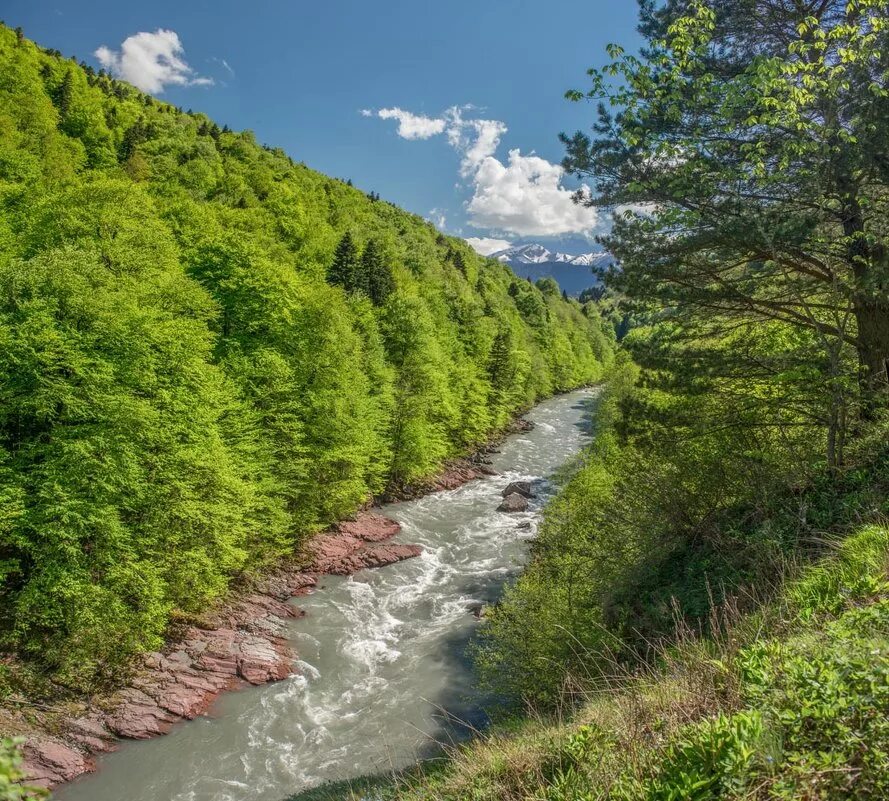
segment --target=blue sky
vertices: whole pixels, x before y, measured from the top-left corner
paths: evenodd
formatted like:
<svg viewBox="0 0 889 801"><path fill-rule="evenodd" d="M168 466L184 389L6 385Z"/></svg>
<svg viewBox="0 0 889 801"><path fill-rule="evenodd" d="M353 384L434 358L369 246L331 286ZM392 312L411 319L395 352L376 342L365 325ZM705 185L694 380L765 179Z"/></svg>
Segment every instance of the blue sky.
<svg viewBox="0 0 889 801"><path fill-rule="evenodd" d="M557 133L591 126L594 108L564 101L565 89L584 86L585 69L605 62L604 46L611 41L635 47L636 3L632 0L454 0L443 2L424 0L327 0L323 3L300 0L162 0L122 3L118 0L4 0L2 16L9 26L21 25L31 39L98 66L100 61L168 102L203 112L235 129L252 128L261 142L281 147L296 159L330 175L345 178L443 226L447 232L469 237L515 242L537 240L561 245L562 250L579 251L603 219L566 203L567 186L556 167L563 154Z"/></svg>

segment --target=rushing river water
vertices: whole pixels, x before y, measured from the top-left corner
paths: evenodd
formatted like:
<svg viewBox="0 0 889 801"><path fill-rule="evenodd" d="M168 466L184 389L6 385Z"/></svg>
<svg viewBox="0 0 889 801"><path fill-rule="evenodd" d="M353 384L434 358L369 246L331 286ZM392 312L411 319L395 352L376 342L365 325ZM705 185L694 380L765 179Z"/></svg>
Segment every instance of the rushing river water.
<svg viewBox="0 0 889 801"><path fill-rule="evenodd" d="M552 491L551 476L580 450L586 441L593 391L579 391L548 400L528 413L536 427L530 432L509 437L491 459L500 475L473 482L459 489L385 507L384 512L403 524L398 540L424 546L422 557L346 578L326 577L316 593L295 601L308 615L290 623L290 634L300 657L299 674L278 683L222 695L207 717L178 725L169 735L144 742L128 742L101 761L99 772L58 791L57 801L277 801L323 782L399 768L435 752L436 744L466 737L469 726L483 725L485 720L464 651L478 622L472 610L499 597L503 585L523 566L543 502ZM508 481L533 478L537 497L527 513L507 514L495 512Z"/></svg>

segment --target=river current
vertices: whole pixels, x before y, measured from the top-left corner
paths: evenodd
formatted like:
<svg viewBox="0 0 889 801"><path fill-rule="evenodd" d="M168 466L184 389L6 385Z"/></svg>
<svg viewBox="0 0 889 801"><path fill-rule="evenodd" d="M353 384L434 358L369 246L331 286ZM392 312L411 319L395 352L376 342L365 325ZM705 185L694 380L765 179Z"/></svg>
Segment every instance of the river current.
<svg viewBox="0 0 889 801"><path fill-rule="evenodd" d="M421 544L425 552L418 558L346 578L326 577L313 595L293 601L308 614L289 623L289 634L299 655L298 673L282 682L221 695L208 716L177 725L169 735L148 741L122 743L118 751L101 759L99 772L61 789L54 797L60 801L276 801L322 783L395 769L436 753L440 744L464 738L487 721L465 650L479 621L473 611L499 597L505 583L522 570L543 504L554 490L553 476L579 452L587 440L594 391L582 390L544 401L526 416L536 424L532 431L510 436L491 459L499 475L411 501L387 505L382 511L404 526L396 541ZM511 480L533 479L536 495L527 513L497 513L501 492Z"/></svg>

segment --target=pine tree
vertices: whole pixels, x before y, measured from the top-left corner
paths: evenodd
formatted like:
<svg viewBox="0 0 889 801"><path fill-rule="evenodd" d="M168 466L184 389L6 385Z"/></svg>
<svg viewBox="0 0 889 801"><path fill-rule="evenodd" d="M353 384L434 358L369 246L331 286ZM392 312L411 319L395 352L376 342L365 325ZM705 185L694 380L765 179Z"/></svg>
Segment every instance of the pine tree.
<svg viewBox="0 0 889 801"><path fill-rule="evenodd" d="M334 254L334 258L328 270L327 276L329 283L343 287L347 291L354 291L359 270L359 261L357 248L350 232L346 231L338 244Z"/></svg>
<svg viewBox="0 0 889 801"><path fill-rule="evenodd" d="M510 329L504 325L497 333L494 339L488 359L487 370L492 388L499 392L509 388L512 376L511 360L512 338Z"/></svg>
<svg viewBox="0 0 889 801"><path fill-rule="evenodd" d="M462 273L465 275L466 271L466 266L464 257L460 251L454 251L453 262L454 266Z"/></svg>
<svg viewBox="0 0 889 801"><path fill-rule="evenodd" d="M366 292L374 305L382 306L395 287L390 270L384 259L382 251L375 240L369 240L362 257L361 272L364 284L359 288Z"/></svg>
<svg viewBox="0 0 889 801"><path fill-rule="evenodd" d="M149 128L145 123L142 117L132 125L125 132L119 148L119 158L121 162L126 161L136 149L138 145L146 141L150 136L151 132Z"/></svg>
<svg viewBox="0 0 889 801"><path fill-rule="evenodd" d="M66 73L58 92L58 99L57 103L60 118L63 123L70 113L74 91L74 81L73 72L69 69Z"/></svg>

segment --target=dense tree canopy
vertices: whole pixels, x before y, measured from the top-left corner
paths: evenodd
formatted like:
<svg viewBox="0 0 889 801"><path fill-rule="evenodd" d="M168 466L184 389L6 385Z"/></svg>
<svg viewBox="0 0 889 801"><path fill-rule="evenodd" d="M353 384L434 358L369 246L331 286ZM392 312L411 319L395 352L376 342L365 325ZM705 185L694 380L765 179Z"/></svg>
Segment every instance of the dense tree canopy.
<svg viewBox="0 0 889 801"><path fill-rule="evenodd" d="M511 295L514 275L499 263L480 258L462 241L444 238L430 223L304 166L198 114L188 114L0 29L0 621L2 646L42 660L58 679L78 685L115 672L132 653L157 646L171 615L197 612L224 592L232 578L292 550L300 540L378 494L433 473L442 461L482 442L518 411L547 395L598 379L612 345L595 313L527 284Z"/></svg>
<svg viewBox="0 0 889 801"><path fill-rule="evenodd" d="M889 262L886 189L889 178L889 58L885 0L754 0L706 2L688 0L646 1L641 4L646 47L638 58L612 47L613 64L601 71L592 70L593 88L568 96L599 100L599 120L591 137L583 132L567 139L566 168L595 179L598 192L584 201L617 208L623 212L605 243L621 261L610 282L642 307L670 316L676 324L649 353L674 374L717 376L775 421L790 409L829 430L830 460L838 464L846 423L860 408L867 417L889 397ZM678 351L667 342L684 343L677 365L668 359ZM745 393L739 379L758 389Z"/></svg>

